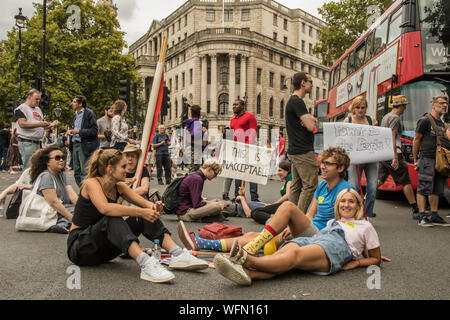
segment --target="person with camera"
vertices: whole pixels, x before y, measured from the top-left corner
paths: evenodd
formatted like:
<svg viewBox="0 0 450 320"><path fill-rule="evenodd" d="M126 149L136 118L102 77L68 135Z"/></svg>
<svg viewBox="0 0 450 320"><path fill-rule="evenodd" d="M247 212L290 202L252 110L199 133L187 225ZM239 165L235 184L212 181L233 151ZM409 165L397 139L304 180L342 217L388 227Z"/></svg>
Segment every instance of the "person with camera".
<svg viewBox="0 0 450 320"><path fill-rule="evenodd" d="M169 137L165 132L165 128L163 124L158 127L158 134L155 134L152 141L151 147L155 149L156 151L155 155L156 159L157 174L158 184L163 185L162 177L163 173L163 168L164 168L166 184L169 185L171 181L171 162L168 148L171 144Z"/></svg>
<svg viewBox="0 0 450 320"><path fill-rule="evenodd" d="M110 104L106 104L104 108L105 114L104 116L97 120L98 130L98 136L100 143L100 148L105 149L109 149L112 136L111 127L111 120L113 117L113 111Z"/></svg>

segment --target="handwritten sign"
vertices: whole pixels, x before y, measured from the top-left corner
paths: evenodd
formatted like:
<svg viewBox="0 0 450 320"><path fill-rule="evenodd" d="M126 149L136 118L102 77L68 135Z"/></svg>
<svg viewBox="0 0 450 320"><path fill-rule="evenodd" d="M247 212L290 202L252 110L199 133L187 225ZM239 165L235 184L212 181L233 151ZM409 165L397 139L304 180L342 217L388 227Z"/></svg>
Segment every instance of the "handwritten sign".
<svg viewBox="0 0 450 320"><path fill-rule="evenodd" d="M346 150L349 155L352 164L359 164L391 160L394 158L393 148L392 133L391 129L382 127L355 124L351 123L335 122L337 123L324 123L324 149L331 147L340 147Z"/></svg>
<svg viewBox="0 0 450 320"><path fill-rule="evenodd" d="M236 142L229 140L223 140L221 147L220 155L218 160L223 169L220 175L222 177L242 180L265 185L270 174L271 165L271 161L276 160L276 154L272 151L275 149L269 149L262 147Z"/></svg>

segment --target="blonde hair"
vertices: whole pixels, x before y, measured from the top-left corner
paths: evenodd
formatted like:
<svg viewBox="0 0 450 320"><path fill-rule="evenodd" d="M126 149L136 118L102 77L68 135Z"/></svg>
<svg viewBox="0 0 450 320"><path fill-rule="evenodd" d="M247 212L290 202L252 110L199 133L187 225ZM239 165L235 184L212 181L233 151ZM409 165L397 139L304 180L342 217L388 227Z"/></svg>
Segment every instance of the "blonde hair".
<svg viewBox="0 0 450 320"><path fill-rule="evenodd" d="M111 107L113 110L113 114L116 115L121 115L123 110L124 110L127 105L125 101L119 99L118 101L117 99Z"/></svg>
<svg viewBox="0 0 450 320"><path fill-rule="evenodd" d="M335 220L337 221L341 219L341 216L339 210L339 204L343 196L347 193L351 193L355 198L357 202L358 208L354 216L354 220L358 220L362 219L363 215L363 205L362 200L358 192L352 188L348 188L343 190L337 195L334 208L335 216Z"/></svg>
<svg viewBox="0 0 450 320"><path fill-rule="evenodd" d="M202 166L203 169L207 169L209 168L212 170L218 175L222 172L222 167L220 163L215 159L214 158L210 158L205 161Z"/></svg>
<svg viewBox="0 0 450 320"><path fill-rule="evenodd" d="M123 158L123 154L120 150L110 149L97 149L92 155L89 161L88 167L88 171L86 179L90 178L103 177L106 173L106 168L110 165L114 166L118 164Z"/></svg>
<svg viewBox="0 0 450 320"><path fill-rule="evenodd" d="M349 106L349 110L353 115L354 113L354 109L358 106L359 106L363 103L365 103L366 107L368 106L368 102L367 101L364 97L365 96L359 96L355 98L354 98L351 105Z"/></svg>

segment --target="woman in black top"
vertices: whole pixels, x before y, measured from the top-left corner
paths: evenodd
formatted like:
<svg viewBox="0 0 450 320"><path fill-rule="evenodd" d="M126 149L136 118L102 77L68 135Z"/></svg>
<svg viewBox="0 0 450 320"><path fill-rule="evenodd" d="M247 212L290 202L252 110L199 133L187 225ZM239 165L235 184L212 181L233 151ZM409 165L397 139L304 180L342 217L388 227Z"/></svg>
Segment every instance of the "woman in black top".
<svg viewBox="0 0 450 320"><path fill-rule="evenodd" d="M160 212L163 206L161 202L154 203L147 201L135 193L124 183L126 174L126 166L127 162L121 151L112 149L107 150L99 149L94 152L89 163L88 175L82 186L72 221L73 222L68 239L68 257L74 263L81 266L88 265L96 265L108 262L121 254L127 254L138 262L141 268L141 279L156 282L165 282L173 279L174 275L163 267L157 259L144 253L140 247L138 237L141 233L150 240L158 239L163 248L167 245L169 232L159 220ZM169 252L172 256L170 267L176 269L202 269L209 266L203 261L195 258L186 250L175 245ZM138 207L124 206L116 203L119 196ZM121 217L128 216L126 220Z"/></svg>

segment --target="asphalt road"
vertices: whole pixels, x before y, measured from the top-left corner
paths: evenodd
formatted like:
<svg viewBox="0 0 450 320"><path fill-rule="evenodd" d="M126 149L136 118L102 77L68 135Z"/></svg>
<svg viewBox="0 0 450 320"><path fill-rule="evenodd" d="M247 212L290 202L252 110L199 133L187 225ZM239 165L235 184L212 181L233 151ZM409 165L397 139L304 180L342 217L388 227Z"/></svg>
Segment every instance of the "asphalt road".
<svg viewBox="0 0 450 320"><path fill-rule="evenodd" d="M373 274L364 268L342 272L329 276L321 276L294 271L270 280L254 282L251 287L241 287L222 277L212 269L199 272L175 272L176 278L169 284L156 284L140 280L138 265L132 260L125 260L118 258L107 264L94 267L81 267L80 272L80 289L68 289L74 274L66 254L66 235L15 231L15 220L0 219L0 299L61 299L66 300L91 299L146 299L169 300L173 299L206 300L272 300L365 299L450 299L450 228L441 227L421 228L411 217L410 210L400 193L390 200L377 200L375 206L377 217L371 220L377 231L381 242L382 254L392 259L392 263L383 263L380 269ZM268 185L259 187L260 199L270 202L278 198L281 181L269 181ZM205 196L210 199L220 197L223 180L219 178L205 184ZM227 223L242 226L245 232L261 230L261 226L250 220L231 217ZM165 215L161 218L172 234L176 242L181 244L176 231L177 220L175 216ZM0 188L2 189L17 179L19 175L9 175L2 172L0 176ZM189 228L195 232L203 225L198 223L188 223ZM152 247L151 241L141 237L143 246ZM448 206L440 211L444 217L450 212ZM379 290L374 280L379 271ZM69 172L69 179L73 182L73 175ZM155 187L155 178L150 184ZM165 186L157 186L161 191Z"/></svg>

